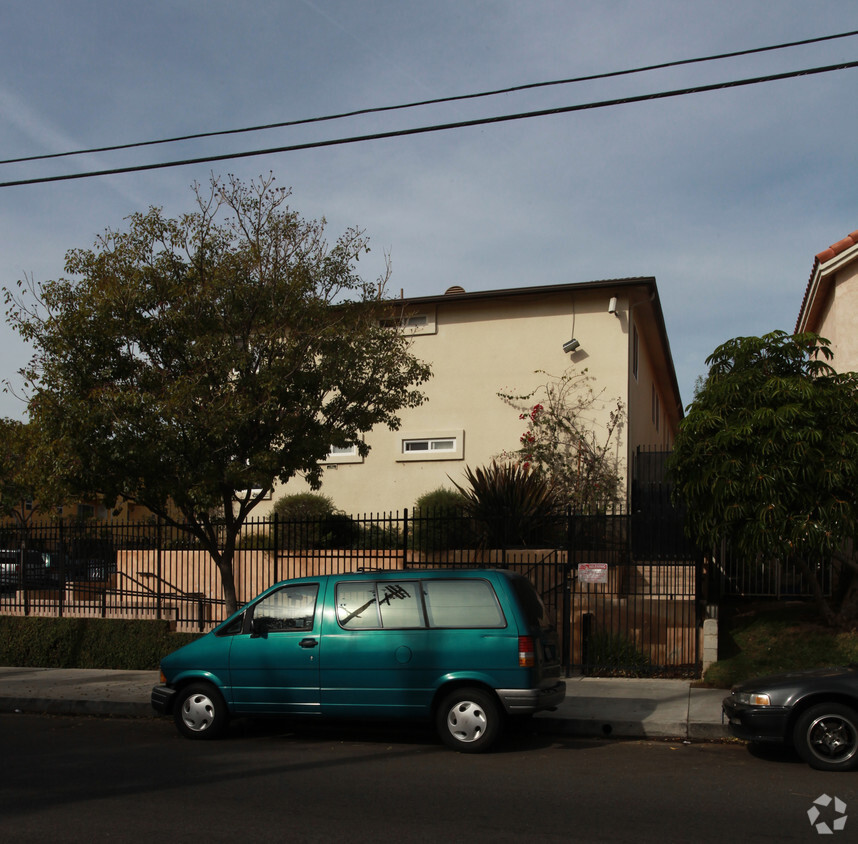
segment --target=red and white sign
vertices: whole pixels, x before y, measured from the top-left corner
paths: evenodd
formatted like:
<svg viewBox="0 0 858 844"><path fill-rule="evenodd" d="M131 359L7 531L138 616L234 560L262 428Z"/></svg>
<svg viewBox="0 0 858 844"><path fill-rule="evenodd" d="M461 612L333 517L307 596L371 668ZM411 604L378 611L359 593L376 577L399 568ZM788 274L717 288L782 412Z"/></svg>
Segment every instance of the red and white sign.
<svg viewBox="0 0 858 844"><path fill-rule="evenodd" d="M607 583L608 579L608 564L600 563L592 563L590 564L579 564L577 569L579 582L586 583Z"/></svg>

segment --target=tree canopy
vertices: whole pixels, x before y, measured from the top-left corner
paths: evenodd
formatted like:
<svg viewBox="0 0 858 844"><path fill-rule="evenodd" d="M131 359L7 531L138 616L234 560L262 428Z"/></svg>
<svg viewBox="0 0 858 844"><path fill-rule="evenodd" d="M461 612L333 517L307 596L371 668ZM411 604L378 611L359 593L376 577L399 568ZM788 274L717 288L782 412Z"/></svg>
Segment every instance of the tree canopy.
<svg viewBox="0 0 858 844"><path fill-rule="evenodd" d="M852 600L855 567L851 552L858 516L858 374L836 372L828 361L832 358L829 341L810 333L791 335L779 330L761 337L739 337L719 346L707 360L708 374L680 426L670 464L677 499L687 506L689 531L702 548L717 548L723 540L748 563L796 560L811 582L831 623L845 623L856 616ZM837 559L841 579L830 602L816 578L816 562Z"/></svg>
<svg viewBox="0 0 858 844"><path fill-rule="evenodd" d="M321 484L321 464L332 446L355 445L362 455L369 451L361 435L378 424L398 428L400 409L419 405L424 399L418 388L430 375L428 367L411 354L405 336L384 326L386 275L375 282L363 281L354 267L369 245L361 230L349 229L330 246L325 238L325 221L306 221L287 206L288 190L276 187L271 176L254 183L212 178L209 188L194 187L196 210L171 220L158 208L129 216L125 230L106 229L92 248L67 252L64 278L37 284L29 280L6 292L7 318L36 352L25 373L31 419L37 422L56 469L76 491L140 503L170 522L177 512L220 567L228 610L236 605L231 563L236 539L249 512L279 483L302 473L314 489Z"/></svg>
<svg viewBox="0 0 858 844"><path fill-rule="evenodd" d="M62 479L55 475L44 450L39 447L39 436L34 425L11 419L0 419L0 515L14 518L19 525L26 528L38 512L43 512L64 502L66 490L62 486Z"/></svg>

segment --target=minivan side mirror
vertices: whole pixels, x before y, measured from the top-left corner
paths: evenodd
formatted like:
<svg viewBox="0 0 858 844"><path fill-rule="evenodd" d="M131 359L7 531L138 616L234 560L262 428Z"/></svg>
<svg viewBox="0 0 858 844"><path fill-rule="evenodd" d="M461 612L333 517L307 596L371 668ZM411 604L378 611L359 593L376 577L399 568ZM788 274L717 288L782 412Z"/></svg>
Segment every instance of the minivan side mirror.
<svg viewBox="0 0 858 844"><path fill-rule="evenodd" d="M267 638L268 634L268 629L265 619L260 619L252 618L250 625L250 638Z"/></svg>

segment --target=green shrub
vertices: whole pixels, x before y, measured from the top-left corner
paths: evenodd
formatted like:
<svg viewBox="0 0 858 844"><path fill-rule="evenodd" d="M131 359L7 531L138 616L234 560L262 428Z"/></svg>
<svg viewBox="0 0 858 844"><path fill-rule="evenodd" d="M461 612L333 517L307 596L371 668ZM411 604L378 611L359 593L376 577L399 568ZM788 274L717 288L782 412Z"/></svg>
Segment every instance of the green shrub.
<svg viewBox="0 0 858 844"><path fill-rule="evenodd" d="M110 619L19 617L0 616L0 664L7 666L32 667L137 670L156 670L162 657L197 638L200 634L171 633L168 621L114 620Z"/></svg>
<svg viewBox="0 0 858 844"><path fill-rule="evenodd" d="M410 547L421 552L428 553L450 549L471 547L473 543L473 533L470 521L465 512L466 499L460 492L442 487L426 493L418 498L413 511Z"/></svg>
<svg viewBox="0 0 858 844"><path fill-rule="evenodd" d="M273 510L279 518L289 521L317 519L333 514L336 510L331 497L318 493L307 492L284 496L276 501Z"/></svg>
<svg viewBox="0 0 858 844"><path fill-rule="evenodd" d="M302 550L352 547L358 542L360 535L360 528L349 516L336 509L331 498L322 494L309 492L286 496L275 502L274 511L280 521L279 543L281 548L292 550Z"/></svg>
<svg viewBox="0 0 858 844"><path fill-rule="evenodd" d="M634 642L624 634L608 631L597 631L588 638L586 644L585 664L589 673L595 676L627 677L644 676L651 673L650 659L641 651Z"/></svg>

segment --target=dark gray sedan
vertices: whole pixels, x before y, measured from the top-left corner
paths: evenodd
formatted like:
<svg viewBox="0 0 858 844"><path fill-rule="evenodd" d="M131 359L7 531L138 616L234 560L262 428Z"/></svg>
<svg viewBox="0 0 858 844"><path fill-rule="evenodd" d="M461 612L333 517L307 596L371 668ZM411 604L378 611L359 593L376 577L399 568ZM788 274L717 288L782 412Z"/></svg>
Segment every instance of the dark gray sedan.
<svg viewBox="0 0 858 844"><path fill-rule="evenodd" d="M832 771L853 770L858 764L858 667L838 667L792 672L751 680L735 686L723 702L723 711L733 735L750 742L776 742L792 745L803 760L816 769Z"/></svg>

